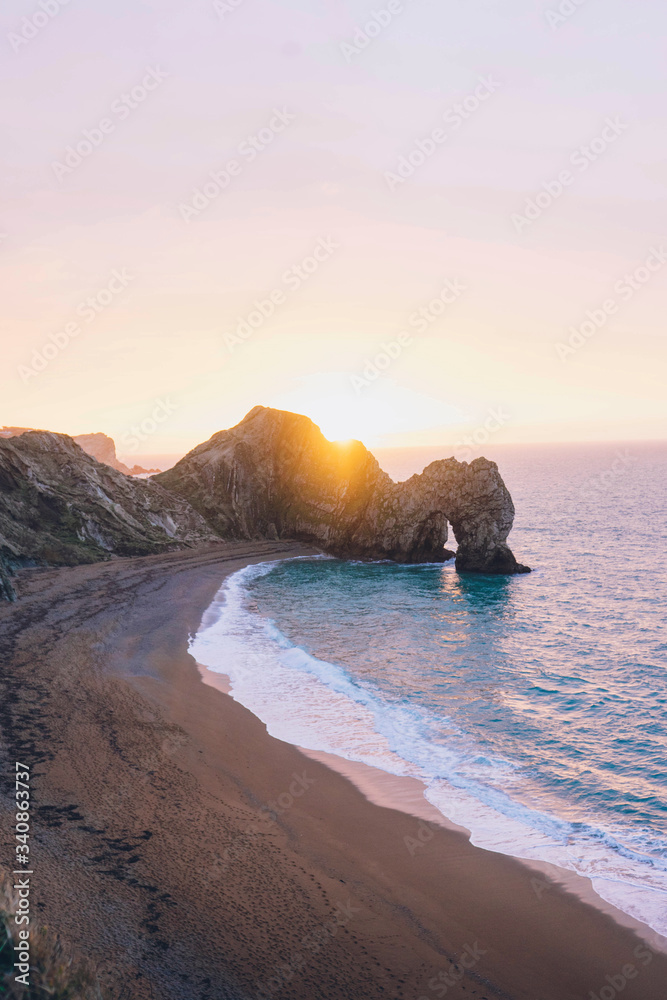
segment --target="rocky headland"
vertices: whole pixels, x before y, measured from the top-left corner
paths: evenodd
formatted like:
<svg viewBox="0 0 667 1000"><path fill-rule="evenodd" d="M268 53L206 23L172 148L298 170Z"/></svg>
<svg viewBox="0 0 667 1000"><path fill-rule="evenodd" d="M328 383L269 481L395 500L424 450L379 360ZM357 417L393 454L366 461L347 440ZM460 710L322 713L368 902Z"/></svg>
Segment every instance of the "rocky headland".
<svg viewBox="0 0 667 1000"><path fill-rule="evenodd" d="M239 539L292 539L316 544L328 552L343 557L392 560L403 562L443 561L454 554L445 549L450 524L457 542L456 567L462 571L508 574L528 571L515 560L506 542L515 514L513 502L495 463L479 458L469 464L450 458L432 463L421 473L402 483L394 483L360 441L330 443L308 417L257 405L236 427L220 432L185 456L175 467L152 478L167 489L187 499L220 536Z"/></svg>
<svg viewBox="0 0 667 1000"><path fill-rule="evenodd" d="M131 476L142 475L159 472L159 469L146 469L136 464L130 468L117 457L114 439L105 434L97 432L89 434L78 435L73 438L79 446L87 453L101 462L110 466L118 471Z"/></svg>
<svg viewBox="0 0 667 1000"><path fill-rule="evenodd" d="M127 475L142 475L159 472L159 469L146 469L136 464L131 469L117 457L114 439L103 433L96 432L88 434L76 435L72 438L85 452L103 463ZM0 431L0 438L8 438L15 437L34 430L36 428L12 427L5 426Z"/></svg>
<svg viewBox="0 0 667 1000"><path fill-rule="evenodd" d="M479 458L469 464L450 458L435 462L405 482L395 484L361 442L330 443L308 417L258 405L234 428L220 432L185 456L174 468L145 480L133 478L109 464L116 457L112 439L102 435L86 435L81 443L66 435L11 427L0 433L0 596L13 599L12 575L21 567L71 565L122 556L145 555L228 540L291 540L309 543L341 558L386 559L401 562L443 561L455 555L445 548L450 525L457 542L456 566L459 571L504 574L527 572L506 544L514 516L513 502L495 463ZM108 464L87 453L91 448L109 460Z"/></svg>
<svg viewBox="0 0 667 1000"><path fill-rule="evenodd" d="M17 568L39 565L71 565L94 562L112 556L146 555L220 540L188 502L150 481L134 479L91 457L69 436L48 432L33 431L9 438L0 438L0 596L13 598L11 576Z"/></svg>

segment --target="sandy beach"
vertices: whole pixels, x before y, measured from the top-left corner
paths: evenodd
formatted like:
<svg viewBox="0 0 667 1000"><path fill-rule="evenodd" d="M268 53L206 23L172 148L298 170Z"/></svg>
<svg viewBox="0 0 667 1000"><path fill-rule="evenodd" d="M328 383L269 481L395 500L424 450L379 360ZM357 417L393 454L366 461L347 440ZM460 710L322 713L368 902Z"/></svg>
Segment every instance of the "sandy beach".
<svg viewBox="0 0 667 1000"><path fill-rule="evenodd" d="M277 997L310 1000L461 998L468 1000L547 1000L665 1000L667 957L646 938L526 864L473 847L463 832L434 823L425 802L411 814L390 807L391 789L370 799L350 777L268 735L263 723L225 693L223 678L206 676L187 652L187 643L226 575L252 562L308 553L304 545L258 542L222 544L199 550L57 570L24 571L18 580L19 602L0 608L0 724L4 774L13 773L14 760L28 760L33 774L34 906L38 918L96 964L101 983L114 1000L206 1000ZM0 791L2 841L0 867L8 870L14 846L8 782Z"/></svg>

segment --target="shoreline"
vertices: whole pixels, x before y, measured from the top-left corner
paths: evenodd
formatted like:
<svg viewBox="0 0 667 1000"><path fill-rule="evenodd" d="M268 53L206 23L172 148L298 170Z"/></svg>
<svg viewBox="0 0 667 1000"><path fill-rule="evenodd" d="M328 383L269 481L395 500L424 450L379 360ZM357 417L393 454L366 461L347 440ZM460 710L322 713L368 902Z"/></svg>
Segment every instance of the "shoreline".
<svg viewBox="0 0 667 1000"><path fill-rule="evenodd" d="M368 762L355 760L333 750L327 751L302 745L287 735L271 734L295 747L306 756L321 763L346 777L371 802L380 806L399 810L424 821L463 834L473 846L497 855L512 858L542 876L548 877L582 900L594 906L621 925L634 931L653 947L667 954L667 937L649 923L602 896L589 876L541 857L527 857L480 843L475 843L473 830L465 825L452 819L430 802L426 796L427 784L418 778L400 775ZM243 705L268 728L270 724L249 704L233 693L231 677L197 661L202 679ZM205 612L197 636L217 621L217 613L224 601L216 598ZM631 883L626 883L631 894Z"/></svg>
<svg viewBox="0 0 667 1000"><path fill-rule="evenodd" d="M474 847L458 829L438 828L421 844L419 819L407 812L371 801L348 776L268 735L264 725L233 698L205 682L186 645L226 577L244 565L313 551L278 543L235 543L208 549L59 570L26 571L19 576L20 601L0 611L3 701L0 711L4 755L30 754L35 764L35 881L40 918L96 964L109 997L136 1000L241 1000L258 997L330 1000L389 997L410 1000L446 995L466 1000L584 1000L614 982L632 965L635 975L623 979L623 1000L663 1000L667 959L633 932L547 878L537 880L526 863ZM2 867L11 843L6 793L2 790ZM410 854L406 839L419 843Z"/></svg>
<svg viewBox="0 0 667 1000"><path fill-rule="evenodd" d="M508 854L473 844L470 829L456 824L427 801L423 794L427 787L419 779L396 776L361 762L354 762L330 753L299 748L307 756L317 760L347 777L371 803L405 812L424 821L464 835L475 849L510 858L534 872L538 878L547 878L559 885L563 890L610 917L619 925L633 931L655 950L667 954L667 939L648 925L610 903L599 895L588 878L548 862Z"/></svg>
<svg viewBox="0 0 667 1000"><path fill-rule="evenodd" d="M401 812L425 823L423 838L430 838L430 827L435 826L464 836L475 849L510 858L534 872L538 878L547 878L556 883L565 891L609 916L620 926L631 930L655 950L667 954L667 939L648 925L610 903L598 894L590 879L549 862L525 858L486 848L472 843L470 829L455 823L429 802L425 797L426 785L417 778L396 775L366 763L351 760L327 751L314 750L295 744L290 744L306 757L338 773L352 783L371 804ZM197 666L203 681L235 701L230 679L198 662Z"/></svg>

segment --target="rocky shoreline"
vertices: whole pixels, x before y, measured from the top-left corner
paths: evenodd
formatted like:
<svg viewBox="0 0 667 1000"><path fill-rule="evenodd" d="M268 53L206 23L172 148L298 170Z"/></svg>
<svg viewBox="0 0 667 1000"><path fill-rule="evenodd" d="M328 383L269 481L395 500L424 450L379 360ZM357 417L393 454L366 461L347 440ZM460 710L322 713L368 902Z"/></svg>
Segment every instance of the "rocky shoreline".
<svg viewBox="0 0 667 1000"><path fill-rule="evenodd" d="M496 464L481 457L469 463L450 458L435 462L405 482L395 484L361 442L328 442L314 423L303 415L257 406L236 427L218 433L184 457L173 469L146 479L136 479L92 457L70 437L41 430L0 438L0 597L11 600L15 595L11 579L17 570L25 567L74 565L123 556L147 555L233 540L301 541L343 558L388 559L403 562L445 561L454 554L445 548L450 524L458 544L456 567L461 572L508 574L528 572L516 559L506 543L516 511Z"/></svg>

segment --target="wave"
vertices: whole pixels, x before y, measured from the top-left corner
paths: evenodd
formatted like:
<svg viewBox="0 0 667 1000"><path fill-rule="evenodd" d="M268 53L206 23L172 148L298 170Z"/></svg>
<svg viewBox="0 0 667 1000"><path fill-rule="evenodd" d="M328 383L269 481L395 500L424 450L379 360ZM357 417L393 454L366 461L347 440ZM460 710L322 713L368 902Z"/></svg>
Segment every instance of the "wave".
<svg viewBox="0 0 667 1000"><path fill-rule="evenodd" d="M289 640L273 621L260 614L247 589L256 578L269 574L284 560L245 567L227 579L206 614L198 633L190 641L190 652L201 663L230 677L232 695L261 719L272 736L304 748L332 753L352 761L360 761L396 775L415 777L426 783L426 799L449 820L469 830L471 842L481 848L527 860L547 862L590 879L598 896L667 937L667 845L660 844L650 830L632 832L600 828L589 822L567 821L540 807L539 801L520 801L520 792L529 799L518 767L513 762L481 750L451 719L438 719L440 732L456 737L456 748L430 740L434 718L418 705L390 703L371 682L357 683L341 665L316 658Z"/></svg>

